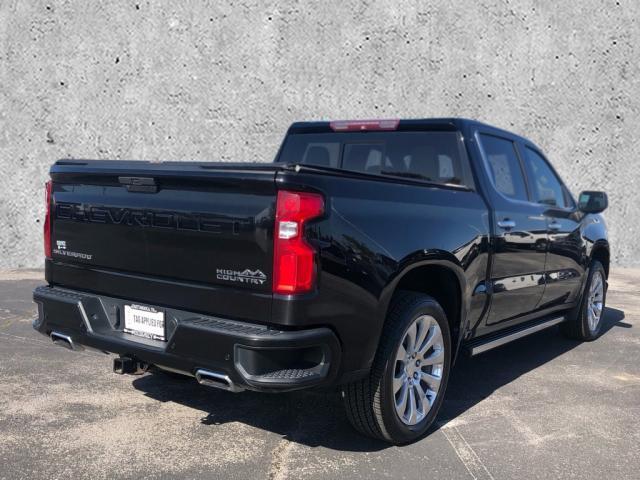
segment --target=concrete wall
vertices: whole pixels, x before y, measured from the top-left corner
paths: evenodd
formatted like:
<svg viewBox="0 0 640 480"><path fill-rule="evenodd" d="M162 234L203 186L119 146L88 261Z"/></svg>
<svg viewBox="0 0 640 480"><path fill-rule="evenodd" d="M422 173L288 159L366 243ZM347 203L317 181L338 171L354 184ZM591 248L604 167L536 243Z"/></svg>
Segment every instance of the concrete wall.
<svg viewBox="0 0 640 480"><path fill-rule="evenodd" d="M640 3L634 0L565 2L495 1L420 2L416 1L240 1L53 1L0 0L0 268L35 267L42 265L41 225L43 213L43 186L50 163L60 157L205 160L270 161L288 124L295 120L332 118L463 116L479 119L529 136L547 152L574 192L591 187L609 191L611 208L606 215L613 245L612 259L619 265L639 264L640 252L638 146L637 134L640 123Z"/></svg>

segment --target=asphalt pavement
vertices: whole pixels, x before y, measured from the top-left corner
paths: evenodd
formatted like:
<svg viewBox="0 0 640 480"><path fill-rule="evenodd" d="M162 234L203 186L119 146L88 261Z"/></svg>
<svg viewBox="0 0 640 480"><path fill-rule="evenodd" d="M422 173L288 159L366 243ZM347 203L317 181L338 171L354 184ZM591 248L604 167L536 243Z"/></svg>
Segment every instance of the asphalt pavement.
<svg viewBox="0 0 640 480"><path fill-rule="evenodd" d="M339 478L345 479L404 478L508 479L523 478L638 479L640 467L640 269L614 269L610 281L604 333L596 342L582 343L565 339L555 327L471 359L462 358L455 366L442 411L433 432L421 441L406 447L394 447L362 437L350 428L338 393L236 394L203 387L189 379L181 380L158 374L123 376L112 374L112 357L92 352L71 352L56 346L30 328L35 311L30 292L42 282L40 271L0 272L0 479L93 479L228 478L232 479Z"/></svg>

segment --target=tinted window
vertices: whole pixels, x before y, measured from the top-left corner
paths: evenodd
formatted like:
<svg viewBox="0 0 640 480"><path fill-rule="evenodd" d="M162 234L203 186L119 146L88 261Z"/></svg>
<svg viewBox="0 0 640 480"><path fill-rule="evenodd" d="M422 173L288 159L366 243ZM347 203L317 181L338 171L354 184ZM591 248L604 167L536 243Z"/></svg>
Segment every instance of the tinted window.
<svg viewBox="0 0 640 480"><path fill-rule="evenodd" d="M335 134L326 134L303 133L299 134L290 134L286 137L280 153L276 161L286 163L298 163L338 168L340 167L341 143Z"/></svg>
<svg viewBox="0 0 640 480"><path fill-rule="evenodd" d="M458 133L454 132L359 132L355 133L307 133L290 135L286 141L279 158L279 162L313 164L362 172L422 180L444 184L464 184L472 187L471 177L464 149Z"/></svg>
<svg viewBox="0 0 640 480"><path fill-rule="evenodd" d="M340 150L340 144L337 142L310 142L305 147L305 149L302 155L302 163L312 164L322 166L328 166L336 168L338 167L338 158Z"/></svg>
<svg viewBox="0 0 640 480"><path fill-rule="evenodd" d="M347 170L359 171L371 173L380 173L382 169L382 162L385 149L385 144L369 144L347 143L344 148L342 167Z"/></svg>
<svg viewBox="0 0 640 480"><path fill-rule="evenodd" d="M525 163L527 167L532 186L533 200L539 203L555 206L563 208L566 207L565 194L563 185L543 157L533 150L525 146Z"/></svg>
<svg viewBox="0 0 640 480"><path fill-rule="evenodd" d="M512 141L490 135L481 135L483 149L489 164L489 168L494 185L497 190L508 197L520 200L527 200L527 196L525 183L520 163L516 151L514 143Z"/></svg>

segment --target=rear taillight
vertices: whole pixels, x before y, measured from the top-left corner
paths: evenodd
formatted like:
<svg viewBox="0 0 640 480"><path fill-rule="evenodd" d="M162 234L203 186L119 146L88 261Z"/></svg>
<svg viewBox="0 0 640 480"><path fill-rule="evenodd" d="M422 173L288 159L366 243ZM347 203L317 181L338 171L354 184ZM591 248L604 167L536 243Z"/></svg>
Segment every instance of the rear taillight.
<svg viewBox="0 0 640 480"><path fill-rule="evenodd" d="M316 275L315 256L315 250L305 241L303 228L306 222L321 215L324 210L324 200L320 194L286 191L279 191L277 197L275 230L274 235L274 269L273 292L280 294L294 294L307 292L313 289Z"/></svg>
<svg viewBox="0 0 640 480"><path fill-rule="evenodd" d="M45 198L46 204L44 224L44 249L46 258L51 258L52 254L51 243L51 205L52 183L50 179L45 185Z"/></svg>
<svg viewBox="0 0 640 480"><path fill-rule="evenodd" d="M330 121L330 128L336 132L355 131L392 131L397 129L399 124L399 119L381 119L377 120L350 120Z"/></svg>

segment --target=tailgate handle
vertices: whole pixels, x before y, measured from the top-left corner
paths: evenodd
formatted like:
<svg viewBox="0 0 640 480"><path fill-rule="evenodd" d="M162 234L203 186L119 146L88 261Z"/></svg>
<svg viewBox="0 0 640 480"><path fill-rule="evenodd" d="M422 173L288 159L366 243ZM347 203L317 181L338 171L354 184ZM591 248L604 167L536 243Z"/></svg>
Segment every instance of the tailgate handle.
<svg viewBox="0 0 640 480"><path fill-rule="evenodd" d="M121 176L117 178L121 185L126 185L127 191L131 192L154 193L158 192L158 188L154 178L150 177L129 177Z"/></svg>

